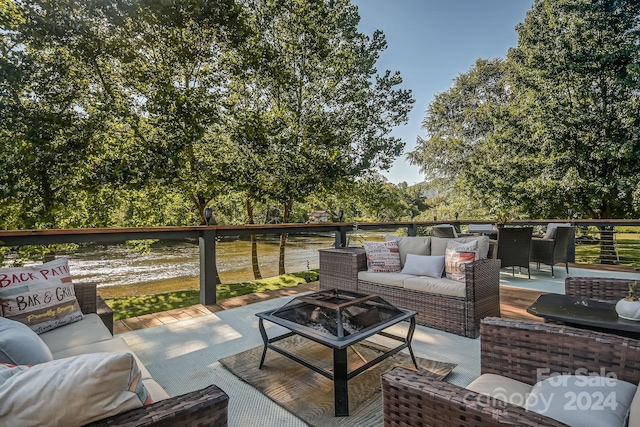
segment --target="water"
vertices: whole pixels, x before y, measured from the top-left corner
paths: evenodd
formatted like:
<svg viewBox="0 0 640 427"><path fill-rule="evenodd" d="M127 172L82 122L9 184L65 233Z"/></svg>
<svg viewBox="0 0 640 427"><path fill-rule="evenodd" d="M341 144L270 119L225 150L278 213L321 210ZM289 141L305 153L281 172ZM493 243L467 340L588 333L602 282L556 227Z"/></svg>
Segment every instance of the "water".
<svg viewBox="0 0 640 427"><path fill-rule="evenodd" d="M79 248L77 252L65 255L69 260L70 269L74 280L90 281L98 283L98 293L105 298L165 292L187 289L199 289L199 249L197 243L183 242L159 242L152 245L150 253L141 254L121 245L92 245ZM251 245L249 240L220 241L216 245L216 257L218 272L222 283L235 283L254 279L251 263ZM285 271L289 273L319 268L319 249L331 247L334 241L333 236L299 236L289 235L285 255ZM258 236L258 254L261 274L264 278L278 275L279 239L276 235L272 237Z"/></svg>

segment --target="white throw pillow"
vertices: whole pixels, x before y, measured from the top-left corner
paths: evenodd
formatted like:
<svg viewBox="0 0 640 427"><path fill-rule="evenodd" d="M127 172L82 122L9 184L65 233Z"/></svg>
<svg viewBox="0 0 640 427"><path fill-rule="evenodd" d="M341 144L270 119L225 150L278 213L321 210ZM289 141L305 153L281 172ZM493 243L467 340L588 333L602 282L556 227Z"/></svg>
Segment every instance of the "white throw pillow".
<svg viewBox="0 0 640 427"><path fill-rule="evenodd" d="M549 223L547 227L546 233L543 238L546 239L554 239L556 234L557 228L560 227L569 227L572 225L569 223Z"/></svg>
<svg viewBox="0 0 640 427"><path fill-rule="evenodd" d="M363 244L365 249L368 269L369 272L397 272L401 271L401 267L399 249L397 241L376 242L364 241Z"/></svg>
<svg viewBox="0 0 640 427"><path fill-rule="evenodd" d="M0 365L0 425L31 426L57 426L71 427L80 426L148 404L151 400L142 382L141 374L133 355L129 353L93 353L53 361L32 366Z"/></svg>
<svg viewBox="0 0 640 427"><path fill-rule="evenodd" d="M449 279L458 281L464 283L466 282L466 275L465 270L467 264L478 259L478 241L476 240L466 243L460 243L452 240L448 243L445 255L445 265L446 277Z"/></svg>
<svg viewBox="0 0 640 427"><path fill-rule="evenodd" d="M546 379L535 384L525 404L526 409L549 417L571 426L582 427L608 427L625 426L626 420L637 386L625 381L599 376L558 375Z"/></svg>
<svg viewBox="0 0 640 427"><path fill-rule="evenodd" d="M17 268L0 268L0 308L2 316L25 324L38 334L42 333L66 324L82 320L84 316L77 301L66 258L61 258L36 266Z"/></svg>
<svg viewBox="0 0 640 427"><path fill-rule="evenodd" d="M404 267L401 272L404 274L408 274L421 276L425 276L437 278L441 278L444 270L445 260L445 256L430 256L411 254L407 254Z"/></svg>

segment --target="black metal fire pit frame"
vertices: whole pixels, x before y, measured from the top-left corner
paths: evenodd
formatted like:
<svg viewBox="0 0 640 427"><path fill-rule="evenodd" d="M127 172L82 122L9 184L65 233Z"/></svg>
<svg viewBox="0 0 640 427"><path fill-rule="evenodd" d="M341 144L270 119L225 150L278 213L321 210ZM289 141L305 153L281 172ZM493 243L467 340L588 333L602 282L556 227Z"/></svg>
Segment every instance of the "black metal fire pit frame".
<svg viewBox="0 0 640 427"><path fill-rule="evenodd" d="M267 349L271 349L300 364L326 377L334 382L335 417L349 416L348 389L348 381L373 366L390 356L406 348L408 349L414 365L418 369L417 363L411 346L411 342L415 329L415 317L416 311L397 308L402 314L358 333L351 335L347 341L332 340L315 333L312 329L293 323L272 315L277 309L256 313L259 318L259 329L264 343L264 347L259 368L263 367ZM273 344L294 335L299 335L329 347L333 349L333 373L317 366ZM349 346L377 334L401 342L401 344L350 372L348 371L347 350ZM292 331L269 339L264 326L264 319L282 326ZM382 330L406 320L410 323L406 337L398 336Z"/></svg>

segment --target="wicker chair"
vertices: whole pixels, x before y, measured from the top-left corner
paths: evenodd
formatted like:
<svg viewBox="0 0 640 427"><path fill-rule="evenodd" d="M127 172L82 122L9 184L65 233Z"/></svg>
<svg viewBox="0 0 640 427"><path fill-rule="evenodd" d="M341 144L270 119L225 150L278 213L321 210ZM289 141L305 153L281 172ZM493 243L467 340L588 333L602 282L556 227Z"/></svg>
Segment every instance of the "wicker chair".
<svg viewBox="0 0 640 427"><path fill-rule="evenodd" d="M569 273L567 254L567 250L571 237L574 232L574 227L558 227L554 239L536 238L532 238L531 251L531 255L530 262L537 262L537 268L540 269L540 263L551 265L551 274L554 278L554 266L555 264L564 262L567 273Z"/></svg>
<svg viewBox="0 0 640 427"><path fill-rule="evenodd" d="M436 237L447 238L453 238L457 237L457 233L454 226L449 224L439 224L441 225L436 225L432 227L432 236Z"/></svg>
<svg viewBox="0 0 640 427"><path fill-rule="evenodd" d="M510 320L498 318L485 318L481 324L481 371L511 378L532 385L538 381L538 369L547 369L551 372L574 372L581 367L591 372L598 372L602 369L622 380L637 384L640 380L640 341L633 339L568 327L536 322ZM442 381L431 379L407 370L397 368L382 375L384 426L459 426L463 427L512 426L565 426L560 422L488 396L483 396L464 388Z"/></svg>
<svg viewBox="0 0 640 427"><path fill-rule="evenodd" d="M627 296L629 290L628 286L636 280L634 279L627 279L595 277L567 277L565 280L565 294L579 297L583 297L610 302L615 302Z"/></svg>
<svg viewBox="0 0 640 427"><path fill-rule="evenodd" d="M501 268L512 267L512 274L515 275L515 266L527 268L529 280L530 278L530 258L533 227L525 227L517 228L498 228L498 249L497 256L501 261Z"/></svg>
<svg viewBox="0 0 640 427"><path fill-rule="evenodd" d="M215 385L195 391L166 399L95 422L87 425L94 427L102 426L153 427L188 427L203 426L220 427L227 426L227 416L228 398L227 394ZM113 311L97 296L96 283L74 283L77 300L83 313L97 313L109 329L113 331Z"/></svg>

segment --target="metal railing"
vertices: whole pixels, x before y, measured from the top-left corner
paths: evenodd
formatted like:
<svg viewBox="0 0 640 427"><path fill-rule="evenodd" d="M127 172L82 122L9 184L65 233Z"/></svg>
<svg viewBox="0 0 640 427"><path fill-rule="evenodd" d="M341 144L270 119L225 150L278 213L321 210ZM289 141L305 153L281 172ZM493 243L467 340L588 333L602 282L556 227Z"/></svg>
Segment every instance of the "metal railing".
<svg viewBox="0 0 640 427"><path fill-rule="evenodd" d="M348 233L358 230L394 230L404 227L408 236L417 236L423 227L431 227L438 224L449 223L460 229L470 224L484 224L490 222L486 220L462 220L442 221L409 221L353 223L348 222L334 223L282 224L223 226L120 228L74 229L20 230L8 230L0 231L0 244L13 247L28 245L43 245L69 243L85 243L116 244L131 240L153 239L162 240L178 240L197 239L199 243L200 303L207 305L216 303L216 241L218 237L307 233L334 233L334 247L344 247L348 241ZM572 262L576 260L576 247L585 244L594 244L598 246L600 254L605 253L602 247L611 246L610 254L605 263L620 263L622 257L617 246L616 227L627 227L640 226L640 219L634 220L611 219L613 220L516 220L507 222L504 226L545 226L550 222L569 222L580 230L572 240L568 253ZM596 239L585 239L581 229L592 229L595 227L601 235ZM634 240L635 249L640 253L640 241Z"/></svg>

